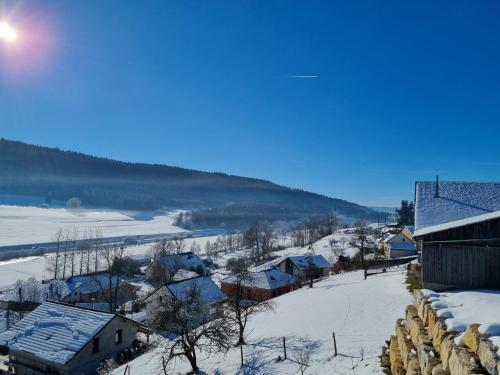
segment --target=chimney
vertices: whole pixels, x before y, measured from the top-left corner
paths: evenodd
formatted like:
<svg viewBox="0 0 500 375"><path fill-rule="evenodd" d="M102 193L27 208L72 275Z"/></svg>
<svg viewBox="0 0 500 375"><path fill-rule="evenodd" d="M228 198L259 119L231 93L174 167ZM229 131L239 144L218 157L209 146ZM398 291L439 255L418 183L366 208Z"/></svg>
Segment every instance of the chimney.
<svg viewBox="0 0 500 375"><path fill-rule="evenodd" d="M439 176L437 174L436 178L435 191L434 197L436 198L439 198Z"/></svg>

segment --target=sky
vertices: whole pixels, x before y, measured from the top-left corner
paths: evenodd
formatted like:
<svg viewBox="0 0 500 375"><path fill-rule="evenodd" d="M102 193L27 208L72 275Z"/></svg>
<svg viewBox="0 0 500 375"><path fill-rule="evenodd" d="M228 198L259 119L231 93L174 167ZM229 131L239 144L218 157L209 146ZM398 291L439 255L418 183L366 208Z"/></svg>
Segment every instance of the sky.
<svg viewBox="0 0 500 375"><path fill-rule="evenodd" d="M396 206L403 199L413 199L414 181L434 179L436 174L443 180L499 181L500 161L500 1L318 1L270 0L234 1L148 0L22 1L0 0L0 17L17 30L18 38L13 42L0 41L0 137L129 161L147 162L268 179L275 182L373 206Z"/></svg>

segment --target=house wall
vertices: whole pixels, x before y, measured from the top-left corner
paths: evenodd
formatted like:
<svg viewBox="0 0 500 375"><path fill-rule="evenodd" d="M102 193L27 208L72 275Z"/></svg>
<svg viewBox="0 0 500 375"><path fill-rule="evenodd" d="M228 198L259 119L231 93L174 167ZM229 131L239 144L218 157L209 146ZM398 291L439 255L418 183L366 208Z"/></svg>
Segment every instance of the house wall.
<svg viewBox="0 0 500 375"><path fill-rule="evenodd" d="M71 303L79 302L86 303L96 302L97 303L101 302L104 303L109 302L109 298L104 297L107 295L109 297L110 293L109 288L104 291L99 290L99 291L91 293L79 293L78 297L80 297L75 301ZM127 284L123 284L118 286L118 303L119 305L127 301L132 300L136 298L136 289L133 285Z"/></svg>
<svg viewBox="0 0 500 375"><path fill-rule="evenodd" d="M279 270L285 273L292 275L298 279L296 280L301 280L305 279L305 271L297 267L287 258L276 266L280 269ZM330 268L318 268L314 276L315 280L317 278L325 277L329 275Z"/></svg>
<svg viewBox="0 0 500 375"><path fill-rule="evenodd" d="M145 273L145 280L154 284L159 284L164 283L169 280L173 276L167 269L163 264L157 261L154 261L146 268Z"/></svg>
<svg viewBox="0 0 500 375"><path fill-rule="evenodd" d="M500 241L500 219L490 220L415 237L422 250L422 280L425 288L436 290L443 290L455 288L481 288L500 289Z"/></svg>
<svg viewBox="0 0 500 375"><path fill-rule="evenodd" d="M99 346L101 350L97 353L92 353L92 340L86 345L82 349L67 365L50 362L39 358L30 353L14 350L10 350L9 357L14 366L16 374L25 375L55 374L64 375L76 374L81 375L87 375L94 374L96 369L103 360L109 358L114 358L117 354L126 349L132 347L133 342L136 338L137 332L137 325L123 318L116 316L103 330L96 335L100 341ZM115 343L115 334L118 329L122 329L122 343L118 344Z"/></svg>
<svg viewBox="0 0 500 375"><path fill-rule="evenodd" d="M171 294L166 287L162 287L146 299L146 321L148 326L153 327L159 316L166 309L169 301L173 298Z"/></svg>
<svg viewBox="0 0 500 375"><path fill-rule="evenodd" d="M102 361L107 358L113 358L125 349L132 347L133 343L137 336L137 325L129 320L116 316L97 336L100 342L100 351L97 353L92 353L92 340L69 362L71 373L76 374L93 374L95 370ZM122 342L118 344L115 343L115 336L118 329L122 329Z"/></svg>
<svg viewBox="0 0 500 375"><path fill-rule="evenodd" d="M390 258L397 258L410 256L418 254L417 253L417 251L404 250L400 250L390 249L388 256Z"/></svg>
<svg viewBox="0 0 500 375"><path fill-rule="evenodd" d="M242 287L242 290L244 298L256 301L262 301L274 298L281 295L285 294L293 290L293 285L288 285L282 287L270 290L268 289L254 288ZM230 296L234 296L237 291L237 285L221 282L221 289L225 295Z"/></svg>

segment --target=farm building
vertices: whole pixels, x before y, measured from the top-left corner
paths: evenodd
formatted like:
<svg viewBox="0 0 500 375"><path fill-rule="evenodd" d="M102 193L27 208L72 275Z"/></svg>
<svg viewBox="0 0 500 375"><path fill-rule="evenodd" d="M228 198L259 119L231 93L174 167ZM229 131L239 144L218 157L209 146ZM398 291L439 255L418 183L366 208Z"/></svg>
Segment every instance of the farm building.
<svg viewBox="0 0 500 375"><path fill-rule="evenodd" d="M422 252L422 277L424 289L443 290L455 288L477 288L500 289L500 210L500 183L454 182L415 182L415 219L416 229L414 235Z"/></svg>
<svg viewBox="0 0 500 375"><path fill-rule="evenodd" d="M276 265L279 270L295 277L299 280L306 279L306 272L311 272L314 279L328 276L332 265L321 255L297 255L295 256L288 256Z"/></svg>
<svg viewBox="0 0 500 375"><path fill-rule="evenodd" d="M108 302L109 298L105 297L109 295L110 287L114 289L118 286L118 303L120 304L129 300L135 299L138 288L137 287L114 276L110 278L106 273L96 273L94 274L70 277L67 281L67 286L71 294L64 298L64 302L71 303L81 303L104 302Z"/></svg>
<svg viewBox="0 0 500 375"><path fill-rule="evenodd" d="M92 310L54 302L45 302L30 313L23 319L14 325L11 329L0 334L0 344L8 353L10 366L14 368L15 373L20 375L49 374L67 375L72 374L94 374L96 369L103 360L115 357L125 350L133 346L138 332L150 333L147 329L136 322L120 315Z"/></svg>
<svg viewBox="0 0 500 375"><path fill-rule="evenodd" d="M145 276L147 281L157 285L160 285L172 280L174 275L180 270L195 272L199 275L207 275L207 270L202 260L195 254L191 252L186 252L184 253L167 255L158 260L153 261L145 270Z"/></svg>
<svg viewBox="0 0 500 375"><path fill-rule="evenodd" d="M267 300L289 292L293 289L296 282L295 277L283 272L278 269L273 267L266 270L248 273L243 276L237 275L229 276L221 281L221 290L228 296L234 296L238 291L240 287L244 299L260 301Z"/></svg>
<svg viewBox="0 0 500 375"><path fill-rule="evenodd" d="M381 248L384 252L387 258L395 258L411 256L417 254L417 251L415 241L413 237L414 230L414 226L405 226L394 233L389 233L384 236L381 242L382 247Z"/></svg>
<svg viewBox="0 0 500 375"><path fill-rule="evenodd" d="M201 321L205 320L210 313L210 309L215 307L225 299L225 295L209 276L198 276L193 278L174 282L167 283L159 288L147 297L144 301L146 305L146 320L149 326L159 328L163 328L175 330L175 327L170 327L168 322L163 322L162 319L165 312L172 308L177 302L184 303L189 303L189 299L192 298L202 307L200 310L200 316L194 319Z"/></svg>

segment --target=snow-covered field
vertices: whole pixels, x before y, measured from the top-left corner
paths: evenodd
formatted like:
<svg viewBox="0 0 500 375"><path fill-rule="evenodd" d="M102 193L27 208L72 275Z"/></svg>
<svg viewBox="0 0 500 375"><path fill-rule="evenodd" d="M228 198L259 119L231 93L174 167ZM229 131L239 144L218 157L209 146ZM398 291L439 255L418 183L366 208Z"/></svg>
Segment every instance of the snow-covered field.
<svg viewBox="0 0 500 375"><path fill-rule="evenodd" d="M493 343L500 348L500 291L488 290L476 290L450 291L441 293L437 293L429 290L421 290L428 298L432 306L437 312L438 316L444 319L447 325L448 331L465 332L469 325L476 323L480 325L479 329L481 333L488 335ZM462 334L456 338L457 344L462 344Z"/></svg>
<svg viewBox="0 0 500 375"><path fill-rule="evenodd" d="M63 208L45 208L21 206L0 205L0 246L49 242L52 241L53 236L57 229L71 230L75 228L82 232L88 229L100 228L104 237L108 237L183 232L184 230L173 225L177 212L148 213L128 212L122 212L113 210L85 209L74 210Z"/></svg>
<svg viewBox="0 0 500 375"><path fill-rule="evenodd" d="M365 281L360 271L333 276L315 284L314 288L303 288L274 299L276 304L275 309L255 316L249 323L247 343L244 347L245 366L241 367L239 348L231 349L227 356L217 352L208 357L199 353L199 365L207 375L254 374L298 374L298 365L291 360L277 362L278 355L283 357L282 336L286 337L289 358L293 359L297 352L304 349L311 350L311 366L307 369L306 374L355 374L359 375L382 374L377 356L381 354L381 347L390 336L396 319L404 314L404 306L412 300L404 285L404 271L400 270L372 276ZM161 374L162 344L157 348L129 363L131 374ZM188 372L190 366L184 361L177 361L169 370L173 374ZM332 331L336 334L339 355L334 357ZM123 375L124 367L115 370L114 375Z"/></svg>
<svg viewBox="0 0 500 375"><path fill-rule="evenodd" d="M25 280L30 278L34 278L38 280L46 279L51 277L52 273L48 271L47 267L49 258L52 254L47 254L44 256L37 256L27 257L5 261L0 261L0 289L4 289L10 287L18 280ZM186 244L185 252L189 250L193 242L197 242L203 250L207 241L213 242L218 237L214 236L209 236L207 237L189 238L185 240ZM146 252L153 244L147 244L143 245L128 246L126 249L126 255L144 255ZM80 261L77 254L76 265Z"/></svg>

